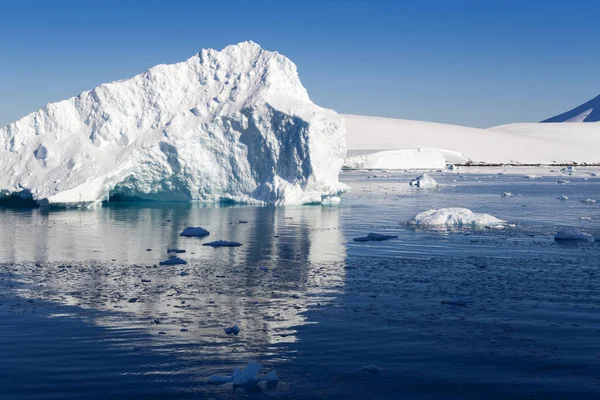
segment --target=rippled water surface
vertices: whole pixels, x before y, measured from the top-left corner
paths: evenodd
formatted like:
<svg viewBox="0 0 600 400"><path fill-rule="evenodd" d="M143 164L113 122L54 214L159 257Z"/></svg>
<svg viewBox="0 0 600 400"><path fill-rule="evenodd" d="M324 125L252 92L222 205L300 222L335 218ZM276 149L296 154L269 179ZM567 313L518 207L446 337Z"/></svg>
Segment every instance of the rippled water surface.
<svg viewBox="0 0 600 400"><path fill-rule="evenodd" d="M248 207L203 207L197 204L122 203L92 210L50 211L0 208L0 399L148 398L336 398L353 399L600 398L600 243L554 243L554 232L568 226L600 236L600 179L581 169L571 177L549 172L541 179L527 179L521 174L499 174L500 169L488 169L479 174L432 174L443 186L433 190L413 189L407 184L416 173L346 172L341 177L352 189L337 206ZM459 206L494 215L510 223L505 229L416 230L404 223L425 209ZM243 367L250 361L261 361L265 371L278 370L279 385L252 388L207 385L208 376L230 374L233 368ZM182 248L186 266L157 266L167 255L167 248ZM202 226L212 233L207 239L183 238L178 235L186 226ZM351 240L371 232L399 235L395 240L362 243ZM201 244L218 239L240 241L243 247L214 249ZM223 329L236 324L242 329L238 336L227 336ZM381 369L379 373L361 372L361 367L373 364ZM445 300L467 299L466 305L451 305ZM596 204L580 202L589 198L599 200Z"/></svg>

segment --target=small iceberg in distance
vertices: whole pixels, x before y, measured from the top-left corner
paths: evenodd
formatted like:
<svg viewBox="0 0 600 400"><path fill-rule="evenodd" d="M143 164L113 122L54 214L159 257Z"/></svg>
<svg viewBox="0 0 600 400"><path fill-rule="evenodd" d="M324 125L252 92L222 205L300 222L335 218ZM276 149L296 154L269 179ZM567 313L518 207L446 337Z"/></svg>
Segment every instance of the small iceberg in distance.
<svg viewBox="0 0 600 400"><path fill-rule="evenodd" d="M434 209L417 214L413 220L409 221L409 224L424 227L452 226L457 227L470 226L477 227L492 226L497 227L505 225L505 221L488 214L479 213L475 213L466 208L455 207L455 208Z"/></svg>
<svg viewBox="0 0 600 400"><path fill-rule="evenodd" d="M555 234L554 239L556 241L593 241L594 237L587 233L585 233L573 228L567 228L559 231Z"/></svg>
<svg viewBox="0 0 600 400"><path fill-rule="evenodd" d="M159 265L184 265L188 262L178 257L173 257L166 260L160 262Z"/></svg>
<svg viewBox="0 0 600 400"><path fill-rule="evenodd" d="M369 233L367 236L363 237L354 238L353 241L359 242L376 241L381 241L398 238L398 236L394 235L387 235L375 233Z"/></svg>
<svg viewBox="0 0 600 400"><path fill-rule="evenodd" d="M187 237L204 237L210 235L209 231L203 228L199 227L186 227L180 234L180 236Z"/></svg>
<svg viewBox="0 0 600 400"><path fill-rule="evenodd" d="M435 188L439 186L437 182L430 176L428 174L424 174L414 179L410 182L410 186L421 188Z"/></svg>
<svg viewBox="0 0 600 400"><path fill-rule="evenodd" d="M218 240L216 241L211 242L207 243L204 243L203 246L210 246L215 248L220 247L237 247L242 246L242 244L238 242L230 241Z"/></svg>

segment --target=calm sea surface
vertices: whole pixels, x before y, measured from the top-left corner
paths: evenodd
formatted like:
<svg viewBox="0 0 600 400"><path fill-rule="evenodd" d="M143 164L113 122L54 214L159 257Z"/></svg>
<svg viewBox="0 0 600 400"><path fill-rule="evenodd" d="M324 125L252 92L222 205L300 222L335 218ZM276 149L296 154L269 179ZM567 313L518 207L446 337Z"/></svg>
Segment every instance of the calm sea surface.
<svg viewBox="0 0 600 400"><path fill-rule="evenodd" d="M552 240L556 230L571 226L600 237L600 179L586 172L535 179L499 174L500 169L489 169L483 174L431 174L443 185L437 190L412 189L407 184L416 173L344 172L342 178L352 189L337 206L219 207L173 203L120 203L91 210L45 211L38 209L0 209L0 399L122 399L237 398L446 399L600 399L600 242L561 244ZM505 229L461 230L415 230L404 223L422 210L458 206L495 215L511 224ZM280 384L252 389L206 383L211 374L227 375L251 361L261 361L264 373L277 369ZM157 266L167 255L167 248L180 248L187 265ZM362 243L351 240L371 232L399 235L395 240ZM202 226L212 233L205 239L179 237L186 226ZM243 247L214 249L201 244L218 239L240 241ZM223 328L238 324L240 335L227 336ZM369 364L381 368L377 374L360 371ZM467 299L466 305L450 305L445 300ZM580 202L589 198L598 203Z"/></svg>

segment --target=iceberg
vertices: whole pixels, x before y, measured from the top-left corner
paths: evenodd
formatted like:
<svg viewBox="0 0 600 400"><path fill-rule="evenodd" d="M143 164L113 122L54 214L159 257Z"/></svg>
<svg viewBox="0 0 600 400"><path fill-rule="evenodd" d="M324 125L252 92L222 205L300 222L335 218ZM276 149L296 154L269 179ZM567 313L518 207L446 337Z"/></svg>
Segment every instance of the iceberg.
<svg viewBox="0 0 600 400"><path fill-rule="evenodd" d="M585 233L573 228L566 228L557 232L554 237L555 241L560 241L564 240L573 241L593 241L594 237L587 233Z"/></svg>
<svg viewBox="0 0 600 400"><path fill-rule="evenodd" d="M409 224L426 227L445 226L501 226L506 222L488 214L475 213L468 209L458 207L454 208L434 209L417 214Z"/></svg>
<svg viewBox="0 0 600 400"><path fill-rule="evenodd" d="M434 188L438 187L438 184L433 178L426 174L423 174L410 182L410 186L412 186L420 188Z"/></svg>
<svg viewBox="0 0 600 400"><path fill-rule="evenodd" d="M231 202L274 205L316 203L347 190L338 178L346 153L344 120L335 112L315 105L310 99L298 76L296 66L280 53L263 50L257 43L243 42L220 50L204 50L185 61L170 65L159 65L129 79L104 84L66 100L49 104L0 130L0 197L19 194L46 205L88 207L116 197L166 201L184 201Z"/></svg>

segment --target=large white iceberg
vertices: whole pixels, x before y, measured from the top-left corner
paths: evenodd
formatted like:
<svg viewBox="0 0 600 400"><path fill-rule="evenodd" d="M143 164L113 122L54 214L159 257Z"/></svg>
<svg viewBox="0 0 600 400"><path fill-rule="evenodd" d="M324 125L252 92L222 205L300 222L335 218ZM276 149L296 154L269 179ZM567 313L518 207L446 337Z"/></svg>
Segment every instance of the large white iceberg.
<svg viewBox="0 0 600 400"><path fill-rule="evenodd" d="M155 200L231 201L264 204L292 204L320 202L323 198L340 193L346 187L337 180L346 153L344 121L334 111L322 108L312 103L297 74L296 66L287 58L275 52L266 51L252 41L226 47L223 51L204 50L186 61L170 65L159 65L133 78L101 85L74 98L52 104L0 129L0 196L21 193L41 202L59 205L93 205L112 196L132 197Z"/></svg>
<svg viewBox="0 0 600 400"><path fill-rule="evenodd" d="M488 214L475 213L466 208L455 207L455 208L434 209L417 214L410 223L414 225L425 227L448 226L474 226L478 227L485 226L501 226L506 222Z"/></svg>

